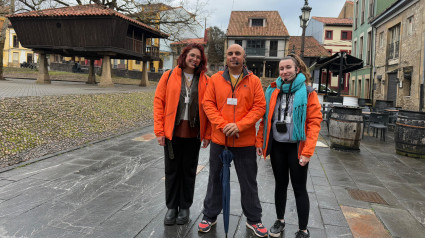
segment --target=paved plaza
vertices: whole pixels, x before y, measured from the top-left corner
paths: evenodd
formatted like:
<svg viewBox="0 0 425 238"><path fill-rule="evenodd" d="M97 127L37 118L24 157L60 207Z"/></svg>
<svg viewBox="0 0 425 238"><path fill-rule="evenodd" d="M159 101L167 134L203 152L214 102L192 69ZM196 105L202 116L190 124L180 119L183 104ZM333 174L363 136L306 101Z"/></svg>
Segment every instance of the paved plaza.
<svg viewBox="0 0 425 238"><path fill-rule="evenodd" d="M197 232L197 225L202 218L202 209L208 178L208 158L209 148L201 150L199 161L194 200L188 225L165 226L162 221L166 212L165 201L163 148L156 144L152 126L60 153L34 159L26 163L0 170L0 237L109 237L114 238L125 237L225 237L221 214L216 225L209 233L203 234ZM307 187L310 199L309 229L312 237L425 237L425 161L395 154L393 136L390 131L385 142L371 136L365 136L361 143L360 152L346 152L330 149L327 128L323 126L315 154L310 161ZM269 158L265 160L258 158L258 176L257 176L260 200L263 210L263 223L269 228L276 218L274 207L274 180ZM246 226L240 203L240 191L234 167L231 167L231 200L229 237L256 237ZM47 85L35 85L35 81L14 81L6 83L26 84L30 87L46 86L45 92L60 90L72 90L76 93L91 92L92 86L81 83L62 83ZM282 237L293 237L298 228L295 201L291 187L288 193L288 203L285 217L287 225ZM0 82L0 99L6 97L3 88L4 82ZM34 97L29 90L25 93L14 92L15 97L21 94ZM117 90L122 87L117 86L112 89L101 90ZM135 90L140 87L131 86Z"/></svg>

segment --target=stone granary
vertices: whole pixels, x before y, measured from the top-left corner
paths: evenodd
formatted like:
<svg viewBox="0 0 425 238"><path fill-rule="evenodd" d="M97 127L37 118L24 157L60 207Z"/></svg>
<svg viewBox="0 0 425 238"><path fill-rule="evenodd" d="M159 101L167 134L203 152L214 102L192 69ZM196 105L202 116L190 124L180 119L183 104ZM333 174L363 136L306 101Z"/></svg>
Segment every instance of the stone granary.
<svg viewBox="0 0 425 238"><path fill-rule="evenodd" d="M94 60L102 58L102 75L98 86L112 86L111 71L111 58L120 59L131 59L143 61L143 74L140 85L145 87L148 83L147 70L147 61L159 60L159 47L146 46L147 39L154 38L168 38L167 34L118 12L100 5L90 4L85 5L26 12L8 16L15 30L22 45L39 53L39 72L37 78L37 83L50 83L48 72L46 54L59 54L65 56L78 56L90 59L90 65L88 83L95 83Z"/></svg>

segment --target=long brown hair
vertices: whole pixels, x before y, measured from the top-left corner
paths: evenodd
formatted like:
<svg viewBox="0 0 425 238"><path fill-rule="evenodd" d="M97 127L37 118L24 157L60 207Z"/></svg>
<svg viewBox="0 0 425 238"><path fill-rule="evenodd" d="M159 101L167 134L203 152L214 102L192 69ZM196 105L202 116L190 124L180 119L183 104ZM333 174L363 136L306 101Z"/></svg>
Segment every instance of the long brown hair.
<svg viewBox="0 0 425 238"><path fill-rule="evenodd" d="M308 84L310 83L311 76L309 71L306 65L302 59L297 55L293 54L290 54L281 59L282 60L280 61L289 59L293 61L296 67L300 69L300 72L304 74L306 78L306 79L305 83Z"/></svg>

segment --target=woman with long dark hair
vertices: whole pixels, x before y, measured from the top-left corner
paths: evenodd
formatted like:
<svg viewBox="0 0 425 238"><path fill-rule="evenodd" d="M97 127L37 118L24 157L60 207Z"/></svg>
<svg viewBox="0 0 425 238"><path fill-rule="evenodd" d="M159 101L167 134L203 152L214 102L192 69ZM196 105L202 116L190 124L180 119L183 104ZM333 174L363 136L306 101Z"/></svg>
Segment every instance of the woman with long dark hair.
<svg viewBox="0 0 425 238"><path fill-rule="evenodd" d="M154 131L159 145L164 147L165 157L164 161L165 165L165 173L166 205L168 209L164 219L164 224L168 225L179 224L186 224L189 220L190 213L189 209L192 204L193 200L196 173L201 143L203 143L202 148L206 148L209 144L211 131L210 125L201 105L203 97L207 84L208 78L205 73L207 62L203 46L199 44L191 44L184 48L177 61L178 66L171 70L165 72L162 76L159 82L155 93L154 104Z"/></svg>
<svg viewBox="0 0 425 238"><path fill-rule="evenodd" d="M317 94L312 87L308 86L310 75L306 66L302 60L296 55L290 55L282 59L279 64L279 73L280 77L267 88L265 96L267 105L264 117L260 124L260 128L257 137L257 145L262 145L262 147L257 147L257 154L265 156L270 155L272 167L275 179L275 204L277 219L274 224L269 230L269 235L273 237L279 237L285 226L284 216L285 212L287 196L287 189L290 177L295 196L299 226L299 230L296 234L296 238L309 238L310 234L307 228L309 213L309 199L306 187L308 166L310 159L314 152L320 129L320 124L322 120L321 108Z"/></svg>

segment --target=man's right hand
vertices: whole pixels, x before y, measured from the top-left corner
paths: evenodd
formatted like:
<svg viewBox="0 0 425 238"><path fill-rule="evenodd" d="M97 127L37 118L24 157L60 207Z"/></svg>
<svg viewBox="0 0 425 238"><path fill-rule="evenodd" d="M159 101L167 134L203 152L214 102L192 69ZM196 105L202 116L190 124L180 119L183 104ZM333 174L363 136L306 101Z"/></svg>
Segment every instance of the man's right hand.
<svg viewBox="0 0 425 238"><path fill-rule="evenodd" d="M158 144L161 146L165 146L165 136L161 136L157 137Z"/></svg>
<svg viewBox="0 0 425 238"><path fill-rule="evenodd" d="M263 153L263 149L261 147L257 147L256 150L258 156L261 156Z"/></svg>

